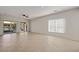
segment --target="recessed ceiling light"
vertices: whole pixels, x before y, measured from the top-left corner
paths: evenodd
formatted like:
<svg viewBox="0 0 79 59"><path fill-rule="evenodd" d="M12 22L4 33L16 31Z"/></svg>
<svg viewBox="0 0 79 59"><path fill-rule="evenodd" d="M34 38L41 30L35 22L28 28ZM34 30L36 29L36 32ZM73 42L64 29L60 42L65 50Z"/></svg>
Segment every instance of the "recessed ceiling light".
<svg viewBox="0 0 79 59"><path fill-rule="evenodd" d="M41 6L41 8L44 8L44 6Z"/></svg>

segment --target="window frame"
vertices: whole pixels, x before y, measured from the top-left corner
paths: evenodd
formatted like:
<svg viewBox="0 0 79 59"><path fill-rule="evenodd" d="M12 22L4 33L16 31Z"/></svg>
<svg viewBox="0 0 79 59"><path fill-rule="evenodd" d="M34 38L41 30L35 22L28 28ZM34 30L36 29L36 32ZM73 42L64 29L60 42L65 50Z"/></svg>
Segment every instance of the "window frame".
<svg viewBox="0 0 79 59"><path fill-rule="evenodd" d="M65 32L65 19L64 18L60 18L60 19L52 19L52 20L48 20L48 32L63 33ZM63 25L62 25L63 24ZM54 27L53 26L54 26ZM53 28L52 27L53 27ZM60 29L59 28L60 28Z"/></svg>

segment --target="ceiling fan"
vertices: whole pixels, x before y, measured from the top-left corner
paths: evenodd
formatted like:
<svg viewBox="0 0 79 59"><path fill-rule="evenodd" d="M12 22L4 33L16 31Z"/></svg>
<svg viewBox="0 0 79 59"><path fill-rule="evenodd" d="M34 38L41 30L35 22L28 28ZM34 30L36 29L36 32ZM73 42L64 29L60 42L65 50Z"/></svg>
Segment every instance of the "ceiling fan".
<svg viewBox="0 0 79 59"><path fill-rule="evenodd" d="M26 18L29 18L29 16L24 14L22 16Z"/></svg>

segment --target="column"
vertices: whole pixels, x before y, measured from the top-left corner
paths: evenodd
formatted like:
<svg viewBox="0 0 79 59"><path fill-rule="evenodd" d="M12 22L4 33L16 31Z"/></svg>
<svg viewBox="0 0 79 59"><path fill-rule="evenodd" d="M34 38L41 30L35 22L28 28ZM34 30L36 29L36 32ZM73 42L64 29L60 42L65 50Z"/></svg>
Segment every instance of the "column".
<svg viewBox="0 0 79 59"><path fill-rule="evenodd" d="M16 23L16 32L21 32L20 26L20 22L18 20Z"/></svg>
<svg viewBox="0 0 79 59"><path fill-rule="evenodd" d="M28 19L27 26L27 31L30 32L31 32L31 21L32 20Z"/></svg>
<svg viewBox="0 0 79 59"><path fill-rule="evenodd" d="M3 35L3 22L4 21L0 20L0 35Z"/></svg>

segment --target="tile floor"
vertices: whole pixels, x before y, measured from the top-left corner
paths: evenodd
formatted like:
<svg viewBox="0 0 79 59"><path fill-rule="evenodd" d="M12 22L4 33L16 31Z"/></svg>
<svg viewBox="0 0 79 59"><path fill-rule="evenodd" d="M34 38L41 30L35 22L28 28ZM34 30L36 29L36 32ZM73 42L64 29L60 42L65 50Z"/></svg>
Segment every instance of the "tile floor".
<svg viewBox="0 0 79 59"><path fill-rule="evenodd" d="M27 33L20 33L6 34L2 36L0 36L0 52L79 52L79 41L68 40L68 39L58 37L43 35L44 34L30 33L25 32Z"/></svg>

